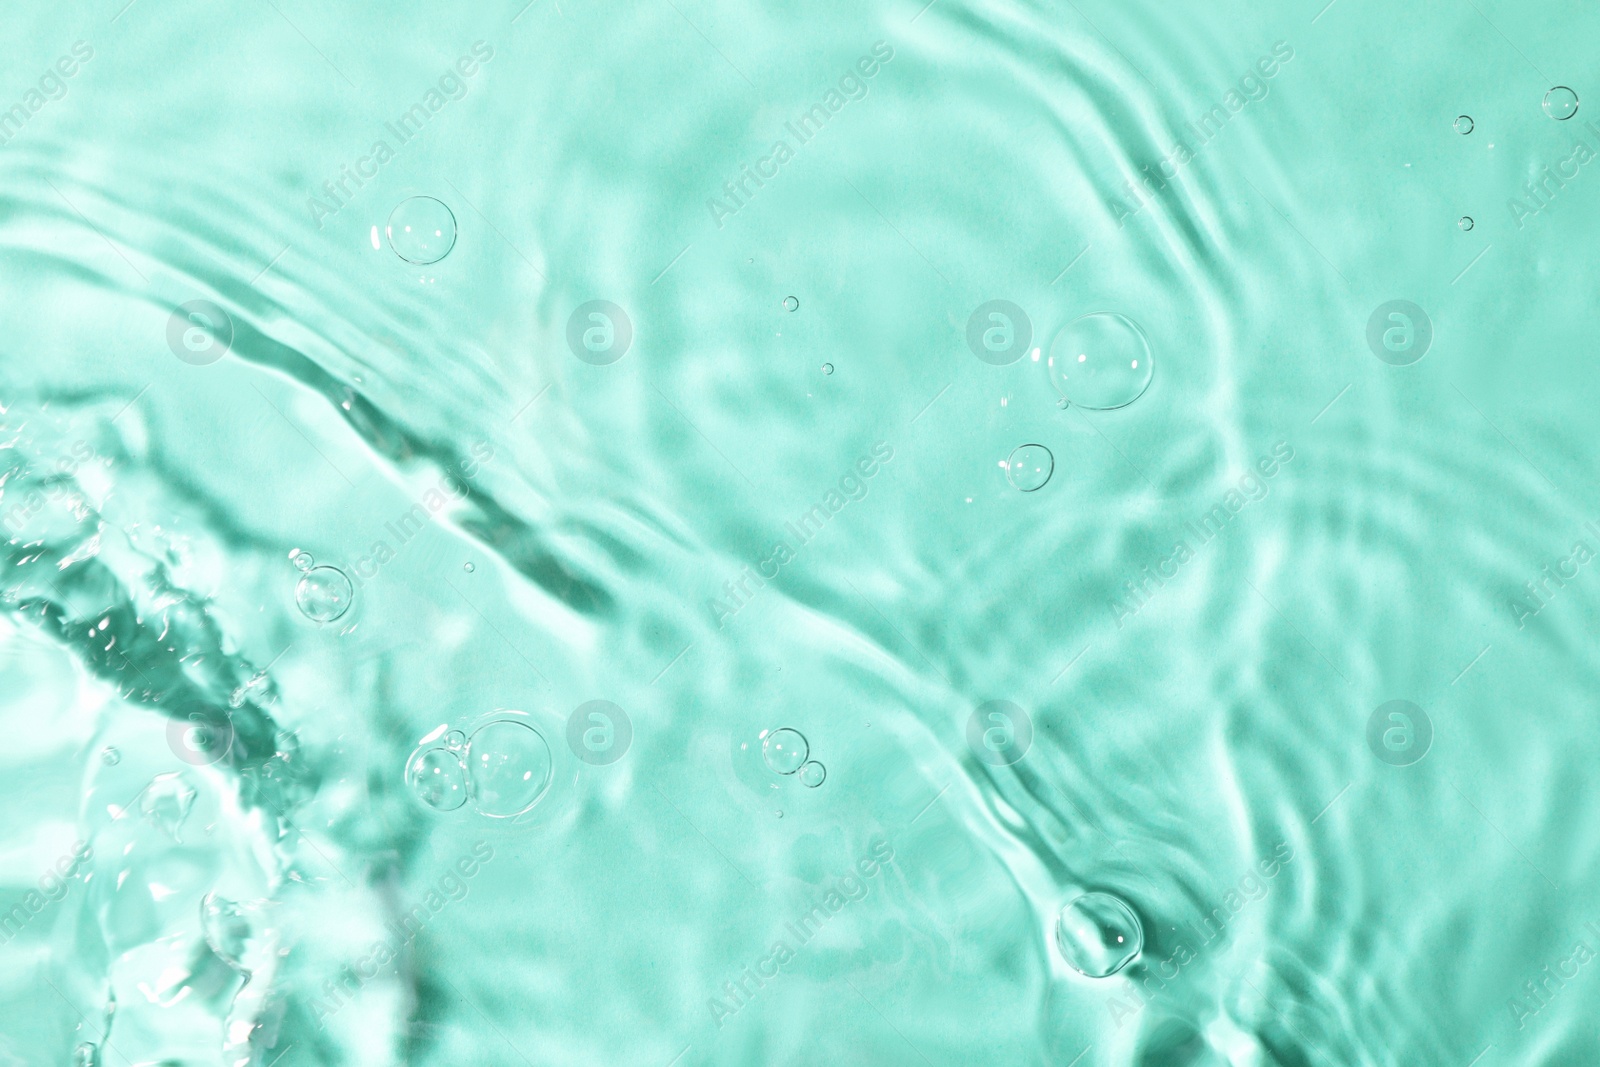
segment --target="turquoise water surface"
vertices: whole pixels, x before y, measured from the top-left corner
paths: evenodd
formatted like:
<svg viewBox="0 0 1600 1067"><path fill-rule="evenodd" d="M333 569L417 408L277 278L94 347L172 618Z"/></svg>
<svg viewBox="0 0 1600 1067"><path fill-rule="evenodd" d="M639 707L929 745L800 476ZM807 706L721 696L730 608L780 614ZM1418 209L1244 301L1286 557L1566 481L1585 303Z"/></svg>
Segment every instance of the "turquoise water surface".
<svg viewBox="0 0 1600 1067"><path fill-rule="evenodd" d="M1021 1067L1591 1067L1600 1060L1600 728L1600 464L1595 457L1600 13L1578 4L1187 3L599 4L582 0L404 6L114 1L10 6L0 83L0 520L7 536L0 625L0 1065L1017 1065Z"/></svg>

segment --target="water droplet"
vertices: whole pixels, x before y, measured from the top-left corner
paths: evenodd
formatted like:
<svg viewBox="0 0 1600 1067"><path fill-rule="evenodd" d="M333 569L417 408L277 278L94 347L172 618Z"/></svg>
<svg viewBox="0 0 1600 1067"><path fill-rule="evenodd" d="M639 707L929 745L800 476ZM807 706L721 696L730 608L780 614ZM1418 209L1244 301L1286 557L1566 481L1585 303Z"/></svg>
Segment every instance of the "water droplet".
<svg viewBox="0 0 1600 1067"><path fill-rule="evenodd" d="M178 772L168 772L155 777L140 797L140 811L149 820L175 839L192 808L198 792Z"/></svg>
<svg viewBox="0 0 1600 1067"><path fill-rule="evenodd" d="M457 227L455 217L448 207L437 199L426 196L414 196L400 203L391 214L386 230L389 244L399 257L412 264L427 265L441 261L452 249L457 237Z"/></svg>
<svg viewBox="0 0 1600 1067"><path fill-rule="evenodd" d="M798 309L799 303L797 297L791 295L784 298L783 303L784 308L789 312L793 312Z"/></svg>
<svg viewBox="0 0 1600 1067"><path fill-rule="evenodd" d="M834 372L834 366L830 363L824 363L821 368L822 373L825 375L832 375Z"/></svg>
<svg viewBox="0 0 1600 1067"><path fill-rule="evenodd" d="M1577 94L1570 88L1563 86L1557 86L1550 89L1546 94L1543 101L1543 111L1553 119L1563 121L1571 118L1578 111L1579 101Z"/></svg>
<svg viewBox="0 0 1600 1067"><path fill-rule="evenodd" d="M1072 403L1090 410L1108 410L1122 407L1139 398L1149 386L1153 371L1153 360L1147 339L1137 324L1118 313L1094 313L1080 318L1063 327L1051 341L1048 368L1051 381L1058 393Z"/></svg>
<svg viewBox="0 0 1600 1067"><path fill-rule="evenodd" d="M458 756L444 748L432 748L413 755L408 763L406 773L407 785L423 803L436 810L449 811L462 807L467 798L465 770Z"/></svg>
<svg viewBox="0 0 1600 1067"><path fill-rule="evenodd" d="M121 757L120 751L116 748L111 746L107 746L101 750L100 757L104 765L109 766L114 766L120 763Z"/></svg>
<svg viewBox="0 0 1600 1067"><path fill-rule="evenodd" d="M482 814L493 817L508 817L518 815L530 809L542 798L552 778L553 762L548 744L539 732L521 721L499 720L481 727L472 734L467 746L467 766L474 806Z"/></svg>
<svg viewBox="0 0 1600 1067"><path fill-rule="evenodd" d="M1453 125L1454 129L1460 134L1465 135L1470 134L1474 128L1474 121L1470 116L1464 115L1458 116Z"/></svg>
<svg viewBox="0 0 1600 1067"><path fill-rule="evenodd" d="M1039 444L1024 444L1013 451L1005 464L1006 476L1011 485L1023 492L1033 492L1043 487L1053 474L1053 455L1047 447Z"/></svg>
<svg viewBox="0 0 1600 1067"><path fill-rule="evenodd" d="M463 564L463 570L468 573L471 573L475 571L475 565L469 561Z"/></svg>
<svg viewBox="0 0 1600 1067"><path fill-rule="evenodd" d="M296 602L301 612L308 618L319 623L332 622L343 616L349 608L353 595L353 587L348 577L339 569L329 566L317 566L306 572L296 587Z"/></svg>
<svg viewBox="0 0 1600 1067"><path fill-rule="evenodd" d="M796 730L789 728L780 728L765 735L763 742L763 757L768 766L776 773L782 775L795 774L807 760L809 746L805 737Z"/></svg>
<svg viewBox="0 0 1600 1067"><path fill-rule="evenodd" d="M826 769L820 762L813 760L803 764L798 774L799 779L802 785L812 788L819 787L824 781L826 777Z"/></svg>
<svg viewBox="0 0 1600 1067"><path fill-rule="evenodd" d="M1103 978L1117 973L1140 953L1143 943L1142 926L1131 908L1120 898L1109 893L1091 892L1077 898L1061 909L1056 930L1057 947L1068 964L1086 977Z"/></svg>
<svg viewBox="0 0 1600 1067"><path fill-rule="evenodd" d="M1458 221L1459 228L1464 231L1470 231L1475 225L1474 220L1468 216L1463 216Z"/></svg>

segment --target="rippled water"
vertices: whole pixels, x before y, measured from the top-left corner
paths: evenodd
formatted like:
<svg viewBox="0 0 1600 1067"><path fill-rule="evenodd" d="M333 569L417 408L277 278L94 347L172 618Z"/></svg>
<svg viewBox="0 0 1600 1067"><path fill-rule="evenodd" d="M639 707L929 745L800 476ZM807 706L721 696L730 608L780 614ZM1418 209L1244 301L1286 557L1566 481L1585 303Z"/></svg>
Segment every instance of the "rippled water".
<svg viewBox="0 0 1600 1067"><path fill-rule="evenodd" d="M0 701L9 787L0 803L0 1064L546 1064L1588 1065L1600 987L1600 809L1594 785L1600 526L1592 439L1600 90L1587 83L1600 16L1572 5L1124 4L605 7L572 0L416 9L111 1L104 6L12 5L0 75L0 447L8 577L0 593Z"/></svg>

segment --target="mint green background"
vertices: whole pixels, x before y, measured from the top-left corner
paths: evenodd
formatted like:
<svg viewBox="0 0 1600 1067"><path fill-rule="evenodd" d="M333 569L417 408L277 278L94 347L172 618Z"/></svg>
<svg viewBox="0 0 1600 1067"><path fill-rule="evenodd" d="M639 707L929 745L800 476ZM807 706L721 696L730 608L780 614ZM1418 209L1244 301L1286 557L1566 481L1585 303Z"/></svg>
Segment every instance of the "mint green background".
<svg viewBox="0 0 1600 1067"><path fill-rule="evenodd" d="M1595 16L1572 4L1109 5L644 5L228 6L136 2L10 10L0 110L81 39L95 55L0 151L2 514L23 505L6 562L0 906L12 908L80 838L95 857L0 950L0 1063L60 1063L91 1041L104 1063L1209 1065L1592 1064L1599 968L1587 962L1531 1016L1510 1006L1543 967L1600 947L1592 698L1600 582L1590 562L1521 627L1510 600L1581 541L1596 552L1595 164L1519 227L1506 202L1583 141L1600 153ZM1138 320L1156 353L1150 391L1115 413L1059 408L1040 361L989 367L964 347L971 310L1000 297L1027 310L1038 346L1077 315L1108 309ZM551 743L557 782L532 814L512 824L426 810L405 792L405 757L435 727L467 727L500 707L526 711ZM348 571L481 442L493 449L457 505L361 582L350 617L319 629L295 612L293 549ZM1089 889L1121 895L1144 922L1143 958L1104 981L1072 974L1053 945L1058 908ZM479 40L495 57L320 230L306 204ZM721 229L706 206L879 40L895 57ZM707 1005L880 841L895 855L763 991L719 1027ZM1114 198L1282 40L1295 54L1156 200L1119 226ZM894 457L729 620L708 606L880 441ZM1111 604L1280 441L1295 457L1134 616ZM323 1023L325 991L482 840L495 854L411 944ZM461 233L434 268L404 265L377 234L396 203L419 193L448 203ZM1409 768L1380 763L1365 742L1371 711L1392 698L1421 704L1435 728L1431 751ZM584 765L564 745L567 713L596 698L629 711L634 747L612 766ZM234 350L206 368L176 360L165 341L173 307L200 298L228 309ZM1367 317L1393 298L1425 308L1435 339L1414 367L1388 367L1366 348ZM598 298L627 309L633 348L611 367L579 362L564 341L571 309ZM981 763L965 742L971 709L998 698L1029 710L1034 743L1011 767ZM817 791L767 773L746 746L776 726L800 728L829 775ZM237 731L228 761L194 768L173 757L166 730L192 713ZM1028 441L1051 448L1056 473L1038 493L1012 490L998 464ZM1170 976L1161 967L1217 907L1230 907L1227 933ZM228 963L199 920L209 894L241 906ZM1282 841L1295 857L1234 915L1227 896ZM192 811L142 810L152 778L176 772L195 795ZM1556 83L1584 101L1565 124L1539 108Z"/></svg>

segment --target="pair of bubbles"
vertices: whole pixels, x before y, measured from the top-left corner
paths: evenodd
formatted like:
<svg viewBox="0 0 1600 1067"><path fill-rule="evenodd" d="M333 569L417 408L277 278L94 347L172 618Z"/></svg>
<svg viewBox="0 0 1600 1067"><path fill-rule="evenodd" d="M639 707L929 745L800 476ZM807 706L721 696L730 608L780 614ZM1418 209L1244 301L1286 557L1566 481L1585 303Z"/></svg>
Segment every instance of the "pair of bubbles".
<svg viewBox="0 0 1600 1067"><path fill-rule="evenodd" d="M343 617L353 604L354 587L348 576L340 569L326 565L317 565L311 553L301 550L295 550L290 553L291 563L302 573L295 589L296 606L305 617L319 624L331 623Z"/></svg>
<svg viewBox="0 0 1600 1067"><path fill-rule="evenodd" d="M554 765L551 750L543 735L516 712L506 712L468 733L442 725L424 738L406 761L406 786L418 800L433 811L451 812L470 804L479 814L492 818L511 818L529 811L543 799L553 782Z"/></svg>
<svg viewBox="0 0 1600 1067"><path fill-rule="evenodd" d="M1144 330L1130 318L1117 312L1098 312L1078 317L1060 328L1050 342L1045 358L1051 385L1059 395L1061 407L1070 404L1089 410L1112 410L1127 406L1144 394L1153 379L1154 358ZM1032 347L1034 338L1031 320L1021 307L1008 300L991 300L977 307L969 318L966 334L969 347L978 359L995 366L1009 365L1030 354L1038 362L1040 351Z"/></svg>
<svg viewBox="0 0 1600 1067"><path fill-rule="evenodd" d="M809 742L799 731L786 727L762 732L761 736L763 761L770 770L781 776L795 776L802 785L811 788L818 788L825 781L827 773L824 764L810 758Z"/></svg>

